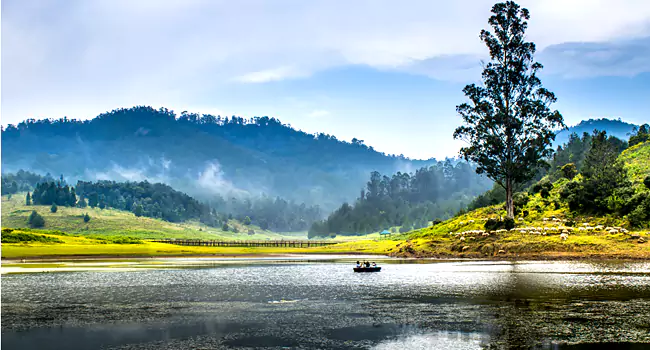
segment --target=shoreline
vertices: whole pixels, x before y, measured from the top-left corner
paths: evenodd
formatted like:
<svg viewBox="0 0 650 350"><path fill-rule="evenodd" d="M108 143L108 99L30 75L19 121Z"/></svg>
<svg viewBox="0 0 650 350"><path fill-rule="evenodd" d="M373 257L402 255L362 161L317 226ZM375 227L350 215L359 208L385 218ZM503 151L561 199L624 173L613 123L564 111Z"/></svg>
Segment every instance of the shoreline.
<svg viewBox="0 0 650 350"><path fill-rule="evenodd" d="M0 264L15 264L41 262L51 262L86 261L90 262L97 261L148 261L152 260L207 259L213 258L220 259L239 259L244 260L254 258L288 258L316 256L371 256L399 260L444 261L528 261L534 260L541 261L552 261L609 260L650 261L650 255L646 255L606 253L599 254L589 253L578 253L556 252L510 255L509 254L490 256L475 254L463 254L453 255L443 254L421 255L399 254L383 254L364 252L318 252L310 253L304 252L296 253L288 252L286 253L255 253L233 254L190 254L160 255L59 255L29 256L17 258L1 258Z"/></svg>

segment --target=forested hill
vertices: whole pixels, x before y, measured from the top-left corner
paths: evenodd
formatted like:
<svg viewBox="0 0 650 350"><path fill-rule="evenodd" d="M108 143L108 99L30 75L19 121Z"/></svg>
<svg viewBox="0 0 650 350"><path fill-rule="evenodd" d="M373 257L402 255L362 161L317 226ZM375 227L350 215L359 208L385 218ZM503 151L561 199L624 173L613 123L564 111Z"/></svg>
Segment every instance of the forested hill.
<svg viewBox="0 0 650 350"><path fill-rule="evenodd" d="M13 172L24 169L40 173L63 174L68 181L83 180L148 181L163 182L200 199L208 199L214 193L280 196L287 199L308 204L318 204L326 210L335 208L343 202L354 198L370 172L392 173L418 168L430 163L379 153L356 138L348 143L322 133L315 135L296 130L274 118L263 117L249 119L185 113L178 114L163 108L157 110L150 107L134 107L104 113L91 120L28 120L17 125L10 125L2 130L2 172Z"/></svg>
<svg viewBox="0 0 650 350"><path fill-rule="evenodd" d="M557 133L554 143L555 146L561 145L568 142L571 134L583 135L583 133L591 134L594 130L605 131L609 136L613 136L622 140L627 140L634 130L637 125L624 122L619 119L618 120L602 118L600 119L591 119L582 121L578 124L570 127Z"/></svg>

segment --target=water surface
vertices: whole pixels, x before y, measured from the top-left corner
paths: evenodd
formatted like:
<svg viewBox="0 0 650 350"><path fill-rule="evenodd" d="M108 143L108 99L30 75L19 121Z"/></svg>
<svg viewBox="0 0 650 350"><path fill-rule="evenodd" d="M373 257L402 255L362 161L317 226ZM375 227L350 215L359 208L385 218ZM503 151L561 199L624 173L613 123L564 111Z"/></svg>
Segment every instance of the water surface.
<svg viewBox="0 0 650 350"><path fill-rule="evenodd" d="M399 349L650 349L650 264L637 262L588 263L580 262L467 262L400 261L384 262L381 273L353 273L350 260L286 259L281 262L270 260L228 261L204 260L177 268L2 275L2 349L211 349L278 348Z"/></svg>

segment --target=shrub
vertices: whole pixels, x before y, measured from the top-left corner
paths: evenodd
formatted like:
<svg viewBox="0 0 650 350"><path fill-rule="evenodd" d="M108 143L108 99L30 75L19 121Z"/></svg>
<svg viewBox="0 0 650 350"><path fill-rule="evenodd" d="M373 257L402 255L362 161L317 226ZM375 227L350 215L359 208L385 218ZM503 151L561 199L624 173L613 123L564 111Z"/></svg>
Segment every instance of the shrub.
<svg viewBox="0 0 650 350"><path fill-rule="evenodd" d="M248 229L248 234L250 235L254 235L255 233L256 232L252 229Z"/></svg>
<svg viewBox="0 0 650 350"><path fill-rule="evenodd" d="M45 225L45 221L43 217L34 210L30 215L28 220L28 224L33 228L37 228L44 227Z"/></svg>
<svg viewBox="0 0 650 350"><path fill-rule="evenodd" d="M396 233L397 232L397 228L395 227L393 227L389 230L393 233Z"/></svg>
<svg viewBox="0 0 650 350"><path fill-rule="evenodd" d="M577 169L574 163L568 163L561 167L562 176L570 180L572 180L578 173Z"/></svg>
<svg viewBox="0 0 650 350"><path fill-rule="evenodd" d="M250 225L251 223L252 222L250 217L248 216L246 216L243 221L243 224L246 225Z"/></svg>
<svg viewBox="0 0 650 350"><path fill-rule="evenodd" d="M649 189L650 189L650 175L646 177L643 182L645 186Z"/></svg>
<svg viewBox="0 0 650 350"><path fill-rule="evenodd" d="M229 231L229 225L228 227L227 223L224 223L222 227L222 230L225 232Z"/></svg>
<svg viewBox="0 0 650 350"><path fill-rule="evenodd" d="M50 210L52 213L56 213L58 209L57 205L54 203L53 203L50 209Z"/></svg>
<svg viewBox="0 0 650 350"><path fill-rule="evenodd" d="M85 213L85 215L83 216L83 220L86 224L87 223L91 220L91 217L87 214L89 213Z"/></svg>
<svg viewBox="0 0 650 350"><path fill-rule="evenodd" d="M513 195L513 203L516 209L517 208L523 208L529 201L529 197L527 193L525 192L518 192Z"/></svg>
<svg viewBox="0 0 650 350"><path fill-rule="evenodd" d="M505 229L509 230L515 227L515 223L514 219L510 218L505 218L504 220L488 219L484 225L484 229L490 231L492 230Z"/></svg>
<svg viewBox="0 0 650 350"><path fill-rule="evenodd" d="M532 189L533 193L540 193L544 199L545 198L548 197L553 186L549 179L542 179L534 185L533 184Z"/></svg>
<svg viewBox="0 0 650 350"><path fill-rule="evenodd" d="M64 242L55 237L51 237L40 235L28 233L18 232L6 232L3 230L1 242L4 243L10 243L31 242L54 243L62 243Z"/></svg>

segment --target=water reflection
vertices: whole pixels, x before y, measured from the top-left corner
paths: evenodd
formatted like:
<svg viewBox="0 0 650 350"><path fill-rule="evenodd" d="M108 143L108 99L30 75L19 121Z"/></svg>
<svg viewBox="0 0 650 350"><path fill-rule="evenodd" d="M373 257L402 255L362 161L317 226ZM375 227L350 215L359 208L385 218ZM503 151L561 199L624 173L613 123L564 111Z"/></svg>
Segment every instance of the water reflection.
<svg viewBox="0 0 650 350"><path fill-rule="evenodd" d="M145 270L134 272L89 272L6 275L2 277L2 347L10 349L66 349L109 348L150 349L267 347L272 348L479 349L561 349L596 343L634 348L650 342L650 263L484 262L444 262L385 264L381 274L354 274L349 263L322 261L317 263L249 261L189 269Z"/></svg>

